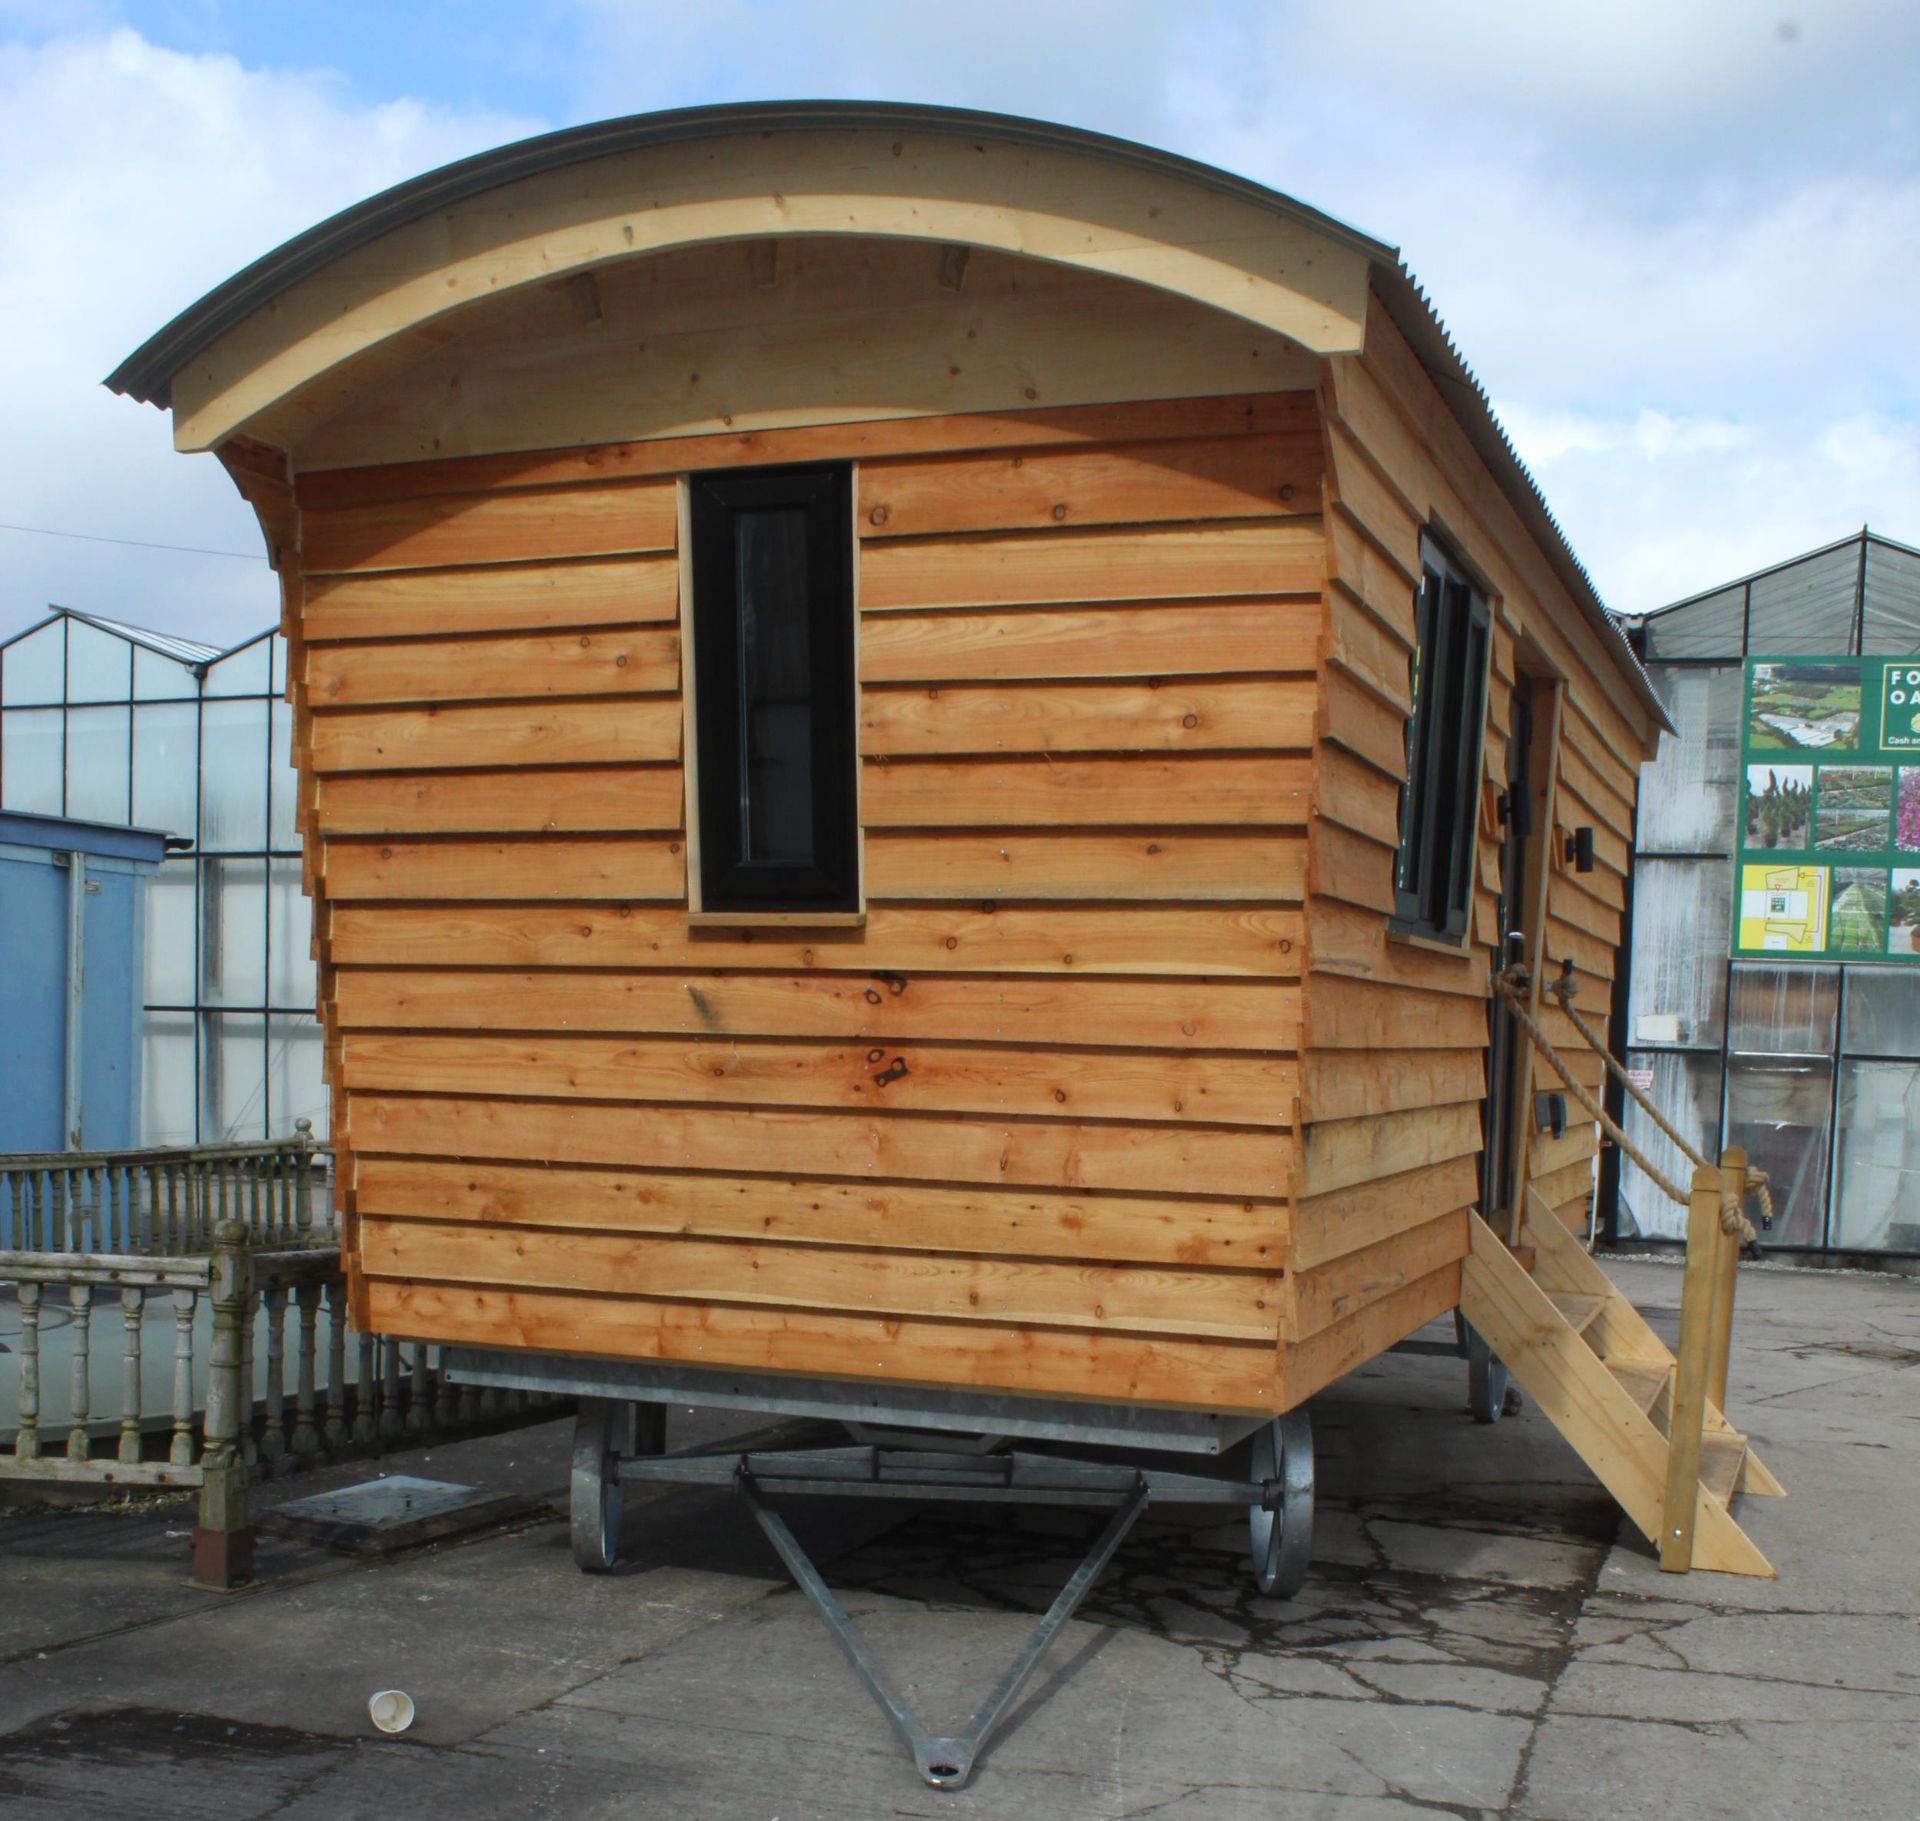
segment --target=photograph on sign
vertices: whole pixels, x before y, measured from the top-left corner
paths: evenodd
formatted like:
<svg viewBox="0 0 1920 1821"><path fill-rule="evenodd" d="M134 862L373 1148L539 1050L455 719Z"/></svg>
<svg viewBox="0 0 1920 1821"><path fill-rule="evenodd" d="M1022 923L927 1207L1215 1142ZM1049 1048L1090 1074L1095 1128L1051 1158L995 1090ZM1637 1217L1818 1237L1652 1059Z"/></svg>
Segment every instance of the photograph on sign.
<svg viewBox="0 0 1920 1821"><path fill-rule="evenodd" d="M1888 927L1888 873L1879 867L1836 867L1833 874L1828 941L1828 949L1841 954L1878 956L1886 951Z"/></svg>
<svg viewBox="0 0 1920 1821"><path fill-rule="evenodd" d="M1758 749L1852 749L1857 742L1863 695L1857 663L1789 662L1775 661L1756 664L1752 671L1749 744Z"/></svg>
<svg viewBox="0 0 1920 1821"><path fill-rule="evenodd" d="M1920 852L1920 766L1901 768L1896 800L1894 838L1895 849L1907 852Z"/></svg>
<svg viewBox="0 0 1920 1821"><path fill-rule="evenodd" d="M1920 955L1920 868L1894 869L1891 883L1889 952L1898 955Z"/></svg>
<svg viewBox="0 0 1920 1821"><path fill-rule="evenodd" d="M1814 774L1811 766L1762 764L1747 765L1747 798L1745 820L1745 846L1754 849L1799 851L1808 848Z"/></svg>
<svg viewBox="0 0 1920 1821"><path fill-rule="evenodd" d="M1814 824L1814 846L1822 852L1877 853L1890 846L1893 770L1886 766L1829 766L1820 768Z"/></svg>

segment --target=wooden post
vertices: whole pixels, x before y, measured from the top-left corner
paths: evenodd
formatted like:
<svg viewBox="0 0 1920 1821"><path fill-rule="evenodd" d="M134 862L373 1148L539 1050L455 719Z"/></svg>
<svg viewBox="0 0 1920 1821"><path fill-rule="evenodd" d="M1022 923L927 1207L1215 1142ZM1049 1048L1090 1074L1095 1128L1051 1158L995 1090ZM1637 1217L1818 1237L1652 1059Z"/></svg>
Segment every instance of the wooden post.
<svg viewBox="0 0 1920 1821"><path fill-rule="evenodd" d="M215 1227L211 1279L213 1322L209 1359L199 1521L192 1538L193 1580L197 1585L225 1591L252 1579L254 1535L250 1520L247 1467L239 1445L242 1407L242 1328L249 1307L251 1263L246 1226L228 1217Z"/></svg>
<svg viewBox="0 0 1920 1821"><path fill-rule="evenodd" d="M1718 1167L1704 1165L1695 1170L1691 1191L1676 1370L1668 1432L1669 1444L1660 1551L1660 1568L1670 1572L1687 1572L1692 1562L1713 1309L1718 1271L1722 1180Z"/></svg>
<svg viewBox="0 0 1920 1821"><path fill-rule="evenodd" d="M1740 1246L1738 1235L1722 1232L1720 1236L1713 1319L1709 1352L1708 1395L1714 1406L1723 1412L1726 1406L1733 1314ZM1723 1153L1720 1164L1724 1192L1731 1192L1736 1208L1743 1204L1747 1174L1747 1156L1743 1147L1731 1147Z"/></svg>

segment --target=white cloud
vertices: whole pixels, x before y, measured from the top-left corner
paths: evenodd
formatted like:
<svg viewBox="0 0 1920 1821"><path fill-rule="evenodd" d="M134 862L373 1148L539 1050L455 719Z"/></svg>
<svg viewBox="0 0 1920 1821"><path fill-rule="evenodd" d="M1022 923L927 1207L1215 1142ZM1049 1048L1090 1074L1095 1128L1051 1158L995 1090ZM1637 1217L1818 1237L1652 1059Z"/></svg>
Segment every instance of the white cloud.
<svg viewBox="0 0 1920 1821"><path fill-rule="evenodd" d="M415 102L359 107L326 72L248 70L228 57L178 55L125 30L0 51L0 359L4 359L4 435L0 435L0 522L242 552L261 548L252 517L212 458L174 455L165 416L104 391L100 378L175 313L250 260L335 210L418 171L534 129L534 121L452 114ZM0 532L0 637L20 629L53 601L221 643L254 632L277 615L277 591L264 563L192 557Z"/></svg>

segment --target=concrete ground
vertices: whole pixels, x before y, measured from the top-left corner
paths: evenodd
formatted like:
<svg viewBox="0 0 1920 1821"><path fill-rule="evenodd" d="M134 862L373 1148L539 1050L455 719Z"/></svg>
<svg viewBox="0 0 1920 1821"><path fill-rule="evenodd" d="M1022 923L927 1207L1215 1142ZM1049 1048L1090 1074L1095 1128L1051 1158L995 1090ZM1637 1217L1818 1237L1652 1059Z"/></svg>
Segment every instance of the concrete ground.
<svg viewBox="0 0 1920 1821"><path fill-rule="evenodd" d="M1155 1519L1135 1531L963 1793L929 1790L731 1496L672 1490L630 1509L623 1571L597 1580L576 1574L558 1520L370 1565L269 1542L256 1591L222 1598L185 1586L187 1510L0 1516L0 1809L9 1821L129 1816L314 1821L640 1817L1156 1817L1158 1821L1440 1815L1561 1821L1920 1816L1920 1282L1763 1269L1743 1273L1732 1404L1794 1496L1744 1503L1740 1514L1781 1571L1777 1582L1662 1574L1579 1463L1531 1408L1483 1431L1464 1415L1464 1366L1434 1351L1397 1352L1345 1380L1315 1404L1321 1487L1314 1573L1292 1603L1255 1597L1245 1575L1242 1526ZM802 1509L795 1526L934 1726L967 1715L1085 1545L1084 1517L862 1506ZM387 1460L386 1468L560 1495L568 1438L559 1425ZM1680 1281L1671 1264L1620 1263L1619 1278L1670 1333ZM373 1734L365 1701L384 1685L408 1689L420 1717L402 1739Z"/></svg>

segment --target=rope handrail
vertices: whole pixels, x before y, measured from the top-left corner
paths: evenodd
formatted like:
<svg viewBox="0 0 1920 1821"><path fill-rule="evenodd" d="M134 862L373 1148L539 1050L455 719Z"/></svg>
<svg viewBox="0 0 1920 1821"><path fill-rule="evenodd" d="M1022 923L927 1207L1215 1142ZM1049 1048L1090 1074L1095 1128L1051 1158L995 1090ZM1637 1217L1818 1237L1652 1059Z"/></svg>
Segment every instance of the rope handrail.
<svg viewBox="0 0 1920 1821"><path fill-rule="evenodd" d="M1575 1098L1608 1137L1666 1195L1684 1207L1691 1197L1647 1157L1575 1076L1530 1009L1526 995L1532 979L1524 964L1514 964L1494 974L1493 985L1529 1038ZM1542 985L1613 1077L1669 1140L1696 1167L1711 1167L1710 1161L1674 1127L1570 1002L1578 989L1572 960L1565 960L1559 978ZM1740 1194L1731 1188L1722 1190L1721 1230L1738 1238L1742 1246L1753 1246L1758 1232L1740 1209ZM1773 1214L1766 1172L1749 1167L1745 1186L1755 1194L1764 1227L1772 1228Z"/></svg>

